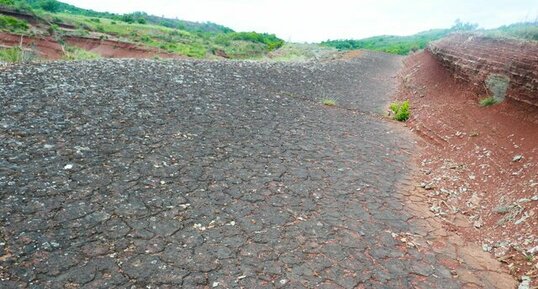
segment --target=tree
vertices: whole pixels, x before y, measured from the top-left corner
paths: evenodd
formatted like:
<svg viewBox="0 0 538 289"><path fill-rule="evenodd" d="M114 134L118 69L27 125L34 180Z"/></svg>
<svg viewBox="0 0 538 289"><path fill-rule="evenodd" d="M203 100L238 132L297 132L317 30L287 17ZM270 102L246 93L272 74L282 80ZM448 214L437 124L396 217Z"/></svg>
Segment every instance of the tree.
<svg viewBox="0 0 538 289"><path fill-rule="evenodd" d="M37 5L38 7L46 11L51 12L57 12L59 11L61 6L60 2L53 0L42 0L37 3Z"/></svg>
<svg viewBox="0 0 538 289"><path fill-rule="evenodd" d="M470 31L475 30L478 28L478 24L475 23L463 22L458 18L459 19L456 19L454 24L451 28L452 31Z"/></svg>
<svg viewBox="0 0 538 289"><path fill-rule="evenodd" d="M13 6L15 4L13 0L0 0L0 5L9 6Z"/></svg>

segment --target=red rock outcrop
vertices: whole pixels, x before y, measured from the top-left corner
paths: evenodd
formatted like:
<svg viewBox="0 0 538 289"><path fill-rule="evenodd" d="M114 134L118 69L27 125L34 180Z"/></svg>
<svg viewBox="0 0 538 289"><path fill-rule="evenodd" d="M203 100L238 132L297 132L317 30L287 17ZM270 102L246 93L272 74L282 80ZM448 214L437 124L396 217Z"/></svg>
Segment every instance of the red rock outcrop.
<svg viewBox="0 0 538 289"><path fill-rule="evenodd" d="M538 43L530 41L497 38L493 38L474 34L454 34L428 45L428 50L447 68L451 71L456 78L462 79L474 85L479 93L487 94L485 81L491 74L501 74L507 76L510 80L506 96L519 101L538 106Z"/></svg>

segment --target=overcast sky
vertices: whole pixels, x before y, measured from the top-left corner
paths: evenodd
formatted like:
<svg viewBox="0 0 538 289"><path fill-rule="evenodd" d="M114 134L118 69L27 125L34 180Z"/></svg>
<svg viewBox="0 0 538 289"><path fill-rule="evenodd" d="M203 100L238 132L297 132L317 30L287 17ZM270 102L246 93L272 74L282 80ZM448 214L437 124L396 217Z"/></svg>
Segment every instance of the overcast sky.
<svg viewBox="0 0 538 289"><path fill-rule="evenodd" d="M407 35L433 28L441 28L450 27L458 18L465 22L477 23L483 28L491 28L511 23L538 19L538 0L408 0L404 1L388 0L258 0L152 0L148 1L108 0L62 0L80 7L94 10L121 13L137 11L144 11L150 14L201 22L209 21L227 26L237 31L252 31L273 33L285 40L301 42L316 42L330 39L353 38L362 38L382 34Z"/></svg>

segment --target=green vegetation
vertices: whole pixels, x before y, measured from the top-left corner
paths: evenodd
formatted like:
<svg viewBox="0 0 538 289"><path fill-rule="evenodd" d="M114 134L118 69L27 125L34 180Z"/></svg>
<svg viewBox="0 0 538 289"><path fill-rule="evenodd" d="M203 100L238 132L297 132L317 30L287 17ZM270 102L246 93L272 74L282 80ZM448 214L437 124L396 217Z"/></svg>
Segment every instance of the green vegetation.
<svg viewBox="0 0 538 289"><path fill-rule="evenodd" d="M328 106L335 106L336 104L336 100L331 98L323 98L325 99L321 99L323 100L321 101L323 105Z"/></svg>
<svg viewBox="0 0 538 289"><path fill-rule="evenodd" d="M418 50L423 49L431 42L442 38L451 33L472 31L484 35L492 37L504 37L538 41L538 21L518 23L487 30L478 30L477 24L466 23L456 20L455 24L450 29L435 29L422 32L409 36L392 36L388 35L378 36L357 40L329 40L321 43L322 45L342 50L364 49L385 52L394 54L405 55Z"/></svg>
<svg viewBox="0 0 538 289"><path fill-rule="evenodd" d="M464 23L458 20L456 20L454 25L449 29L435 29L422 32L409 36L394 36L388 35L376 36L359 40L330 40L320 43L323 45L336 48L340 50L346 50L363 49L386 52L394 54L405 55L418 50L423 49L431 42L440 39L453 32L470 31L474 30L478 27L476 24Z"/></svg>
<svg viewBox="0 0 538 289"><path fill-rule="evenodd" d="M488 36L495 37L501 37L514 38L534 41L538 41L538 20L533 21L517 23L509 25L502 26L498 28L484 31L483 33Z"/></svg>
<svg viewBox="0 0 538 289"><path fill-rule="evenodd" d="M442 38L448 34L449 30L445 29L438 29L436 30L431 30L423 32L410 36L395 36L385 35L372 37L360 40L331 40L320 43L323 45L336 48L340 50L346 50L363 49L386 52L394 54L405 55L411 52L425 48L429 42Z"/></svg>
<svg viewBox="0 0 538 289"><path fill-rule="evenodd" d="M498 103L498 101L492 96L484 98L479 101L480 105L485 107L487 106L491 106Z"/></svg>
<svg viewBox="0 0 538 289"><path fill-rule="evenodd" d="M409 102L410 101L406 100L402 102L394 102L390 104L390 108L391 110L394 114L393 119L394 119L398 121L405 121L409 119L410 115L410 107Z"/></svg>
<svg viewBox="0 0 538 289"><path fill-rule="evenodd" d="M10 16L0 15L0 30L6 30L12 32L23 32L28 31L29 27L27 22Z"/></svg>
<svg viewBox="0 0 538 289"><path fill-rule="evenodd" d="M258 43L266 44L269 50L273 50L281 47L284 43L284 41L278 38L272 34L268 34L264 33L262 34L254 32L232 32L223 35L230 40L240 40L253 42Z"/></svg>
<svg viewBox="0 0 538 289"><path fill-rule="evenodd" d="M102 18L92 18L84 16L64 13L52 13L43 12L39 15L46 19L52 19L52 17L59 19L64 23L68 23L78 28L76 32L79 36L85 36L90 33L99 33L109 35L126 41L138 43L149 46L159 48L167 52L199 58L204 58L210 53L216 50L224 51L225 54L233 58L245 58L260 57L277 48L283 45L283 41L272 34L263 34L252 32L191 32L184 30L171 28L159 25L149 24L118 22L110 19Z"/></svg>
<svg viewBox="0 0 538 289"><path fill-rule="evenodd" d="M67 60L88 60L99 59L101 55L73 46L66 46L65 48L65 52L64 59Z"/></svg>
<svg viewBox="0 0 538 289"><path fill-rule="evenodd" d="M510 79L508 76L501 74L489 74L485 81L485 84L492 97L498 102L502 102L505 99L506 93L508 89L510 81Z"/></svg>
<svg viewBox="0 0 538 289"><path fill-rule="evenodd" d="M7 6L12 6L16 3L12 0L0 0L0 5Z"/></svg>
<svg viewBox="0 0 538 289"><path fill-rule="evenodd" d="M23 58L23 53L21 49L17 47L13 47L15 48L1 49L0 50L0 62L7 62L12 63L21 62Z"/></svg>
<svg viewBox="0 0 538 289"><path fill-rule="evenodd" d="M105 39L112 38L158 48L170 53L199 58L207 57L217 51L221 52L231 58L259 58L283 45L284 41L271 34L251 32L236 32L229 28L209 22L203 23L192 22L149 15L143 12L137 12L126 14L118 14L82 9L75 6L54 0L0 0L0 5L12 7L35 15L51 25L47 32L61 38L65 34L73 34L79 36L101 37ZM59 26L66 25L75 27L74 31L62 30ZM20 34L24 31L23 26L19 25L17 30ZM0 26L0 29L9 30L7 28ZM13 27L10 31L15 32Z"/></svg>

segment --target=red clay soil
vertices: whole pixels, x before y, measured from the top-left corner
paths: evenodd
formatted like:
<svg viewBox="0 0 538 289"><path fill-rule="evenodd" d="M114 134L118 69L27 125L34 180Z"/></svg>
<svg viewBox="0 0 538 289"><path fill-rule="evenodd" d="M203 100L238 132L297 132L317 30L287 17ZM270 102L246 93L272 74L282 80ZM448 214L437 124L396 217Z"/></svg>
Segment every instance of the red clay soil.
<svg viewBox="0 0 538 289"><path fill-rule="evenodd" d="M163 52L158 49L138 46L130 43L111 40L104 40L92 38L71 36L65 36L64 41L70 45L78 47L88 51L96 53L106 58L149 58L157 56L165 58L179 58L180 55Z"/></svg>
<svg viewBox="0 0 538 289"><path fill-rule="evenodd" d="M0 45L7 47L19 47L22 41L22 46L33 51L38 54L39 58L50 59L58 59L62 58L63 54L62 46L54 39L51 37L30 37L13 34L8 33L0 32Z"/></svg>
<svg viewBox="0 0 538 289"><path fill-rule="evenodd" d="M163 52L156 48L151 48L139 46L131 43L123 42L112 40L104 40L93 38L70 36L64 36L63 39L67 44L74 46L96 53L105 58L151 58L156 56L164 58L180 58L180 55ZM52 37L32 37L0 32L0 46L11 47L20 46L22 38L22 46L37 53L40 58L53 60L60 59L64 56L64 51L61 45Z"/></svg>
<svg viewBox="0 0 538 289"><path fill-rule="evenodd" d="M453 231L468 241L475 242L508 266L512 274L518 278L526 274L533 279L533 286L538 286L538 257L532 257L538 254L538 108L509 98L503 103L488 107L481 107L478 101L486 95L477 95L471 84L457 79L436 60L429 52L425 51L406 58L400 77L401 82L396 98L411 100L412 116L407 125L422 138L421 148L416 157L420 169L417 182L427 199L431 211L441 218L446 229Z"/></svg>

